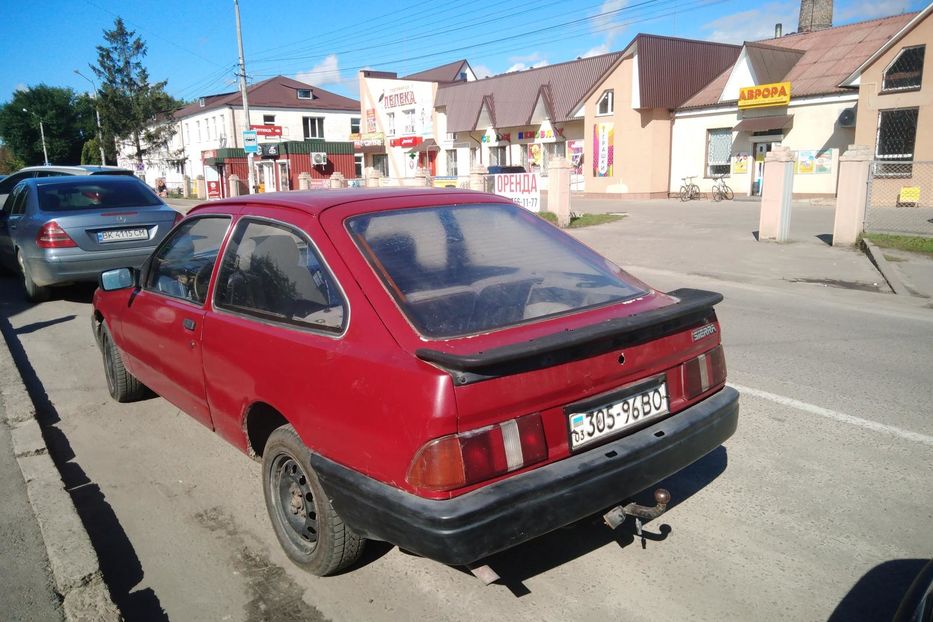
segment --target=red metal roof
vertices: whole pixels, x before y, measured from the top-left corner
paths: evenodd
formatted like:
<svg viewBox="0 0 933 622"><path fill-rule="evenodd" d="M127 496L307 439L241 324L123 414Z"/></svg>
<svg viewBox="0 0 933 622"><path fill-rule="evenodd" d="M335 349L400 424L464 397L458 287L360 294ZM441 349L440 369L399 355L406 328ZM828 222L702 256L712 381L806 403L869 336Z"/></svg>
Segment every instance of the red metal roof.
<svg viewBox="0 0 933 622"><path fill-rule="evenodd" d="M460 73L470 68L469 63L464 59L405 76L401 79L443 83L460 81Z"/></svg>
<svg viewBox="0 0 933 622"><path fill-rule="evenodd" d="M360 102L281 75L254 84L248 87L249 106L260 107L289 108L313 110L360 111ZM242 99L239 91L213 95L203 97L204 105L197 101L182 108L174 113L175 118L183 118L209 110L227 106L242 107ZM298 89L311 89L313 99L298 99L297 94Z"/></svg>
<svg viewBox="0 0 933 622"><path fill-rule="evenodd" d="M722 70L733 65L740 54L741 46L654 35L639 34L632 43L637 46L639 81L640 108L659 108L674 109L717 76Z"/></svg>

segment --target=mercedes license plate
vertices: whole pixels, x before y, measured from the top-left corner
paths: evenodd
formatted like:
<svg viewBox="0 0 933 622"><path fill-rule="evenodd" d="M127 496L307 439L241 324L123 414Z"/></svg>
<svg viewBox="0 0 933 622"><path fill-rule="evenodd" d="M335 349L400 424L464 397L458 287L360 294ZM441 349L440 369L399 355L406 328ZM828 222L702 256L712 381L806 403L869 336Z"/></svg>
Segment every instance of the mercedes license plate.
<svg viewBox="0 0 933 622"><path fill-rule="evenodd" d="M645 421L668 413L668 397L665 381L647 388L639 388L636 392L595 408L568 414L571 450L575 450L583 446L618 434L625 429L634 427Z"/></svg>
<svg viewBox="0 0 933 622"><path fill-rule="evenodd" d="M97 239L99 243L139 240L147 240L149 237L147 228L131 228L129 229L117 229L102 231L97 233Z"/></svg>

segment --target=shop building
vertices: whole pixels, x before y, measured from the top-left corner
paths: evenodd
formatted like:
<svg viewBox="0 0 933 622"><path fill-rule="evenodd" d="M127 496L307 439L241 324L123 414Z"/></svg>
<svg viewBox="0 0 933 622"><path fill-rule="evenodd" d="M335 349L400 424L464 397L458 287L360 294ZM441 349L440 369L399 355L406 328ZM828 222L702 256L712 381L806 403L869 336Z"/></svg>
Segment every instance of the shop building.
<svg viewBox="0 0 933 622"><path fill-rule="evenodd" d="M259 143L265 157L255 157L254 172L260 191L283 190L297 187L294 181L299 171L295 163L301 160L283 160L282 155L297 155L303 150L312 153L345 156L346 147L328 146L332 144L349 144L353 166L347 167L343 161L327 163L318 156L319 165L307 169L313 178L332 168L343 171L347 178L359 176L363 154L353 154L351 135L359 130L360 106L358 101L282 76L278 76L251 85L248 90L251 128L257 131ZM175 134L166 146L148 150L140 176L152 186L159 177L165 179L170 187L181 184L183 177L195 178L202 175L212 188L231 174L224 166L231 156L217 154L243 153L243 132L246 128L240 91L202 97L174 113ZM136 169L135 150L126 145L119 151L118 164ZM247 178L245 164L240 179ZM221 183L221 192L226 193L227 187Z"/></svg>
<svg viewBox="0 0 933 622"><path fill-rule="evenodd" d="M856 121L866 114L858 92L844 83L850 75L916 16L915 12L843 26L800 32L744 45L735 63L676 109L673 119L669 190L676 193L686 177L692 177L703 192L709 192L716 177L724 174L730 187L739 195L760 194L765 156L777 144L790 148L795 154L794 197L830 197L835 196L839 157L856 139ZM825 12L818 25L825 26Z"/></svg>

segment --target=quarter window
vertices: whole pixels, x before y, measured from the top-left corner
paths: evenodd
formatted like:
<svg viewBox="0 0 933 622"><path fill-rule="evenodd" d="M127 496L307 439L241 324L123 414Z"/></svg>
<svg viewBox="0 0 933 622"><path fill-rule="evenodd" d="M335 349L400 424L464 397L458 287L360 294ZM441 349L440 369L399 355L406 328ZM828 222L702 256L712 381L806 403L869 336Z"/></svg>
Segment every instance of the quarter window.
<svg viewBox="0 0 933 622"><path fill-rule="evenodd" d="M247 219L238 226L225 253L217 280L216 307L266 319L338 333L343 330L346 316L344 300L335 281L321 260L314 247L303 234L286 226Z"/></svg>
<svg viewBox="0 0 933 622"><path fill-rule="evenodd" d="M312 91L309 89L297 89L297 95L298 99L312 99Z"/></svg>
<svg viewBox="0 0 933 622"><path fill-rule="evenodd" d="M145 282L145 289L176 298L190 301L200 305L205 301L207 290L214 264L229 223L229 217L202 217L183 222L160 247L153 256Z"/></svg>
<svg viewBox="0 0 933 622"><path fill-rule="evenodd" d="M303 117L303 124L304 140L324 138L324 117Z"/></svg>
<svg viewBox="0 0 933 622"><path fill-rule="evenodd" d="M597 115L606 115L614 113L614 94L613 90L608 90L604 92L597 105Z"/></svg>
<svg viewBox="0 0 933 622"><path fill-rule="evenodd" d="M706 176L711 177L730 173L730 159L732 144L732 128L708 129L707 144L707 167Z"/></svg>
<svg viewBox="0 0 933 622"><path fill-rule="evenodd" d="M903 49L885 71L883 81L883 91L891 91L911 89L917 89L921 87L924 60L925 46L917 46Z"/></svg>

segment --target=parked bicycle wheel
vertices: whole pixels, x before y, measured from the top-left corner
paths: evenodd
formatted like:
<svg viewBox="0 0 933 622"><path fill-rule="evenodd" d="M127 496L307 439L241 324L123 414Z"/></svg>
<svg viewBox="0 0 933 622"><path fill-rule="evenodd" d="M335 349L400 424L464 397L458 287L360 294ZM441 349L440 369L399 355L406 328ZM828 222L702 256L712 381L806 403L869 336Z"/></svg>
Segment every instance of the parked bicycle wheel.
<svg viewBox="0 0 933 622"><path fill-rule="evenodd" d="M723 194L718 186L714 186L711 193L712 195L712 199L716 202L720 202L723 198Z"/></svg>
<svg viewBox="0 0 933 622"><path fill-rule="evenodd" d="M729 187L723 183L722 191L722 197L728 200L734 200L734 194L733 190Z"/></svg>
<svg viewBox="0 0 933 622"><path fill-rule="evenodd" d="M680 191L680 200L683 202L690 200L690 189L686 186L681 186Z"/></svg>
<svg viewBox="0 0 933 622"><path fill-rule="evenodd" d="M690 187L690 200L698 200L700 197L700 189L698 185L692 184Z"/></svg>

